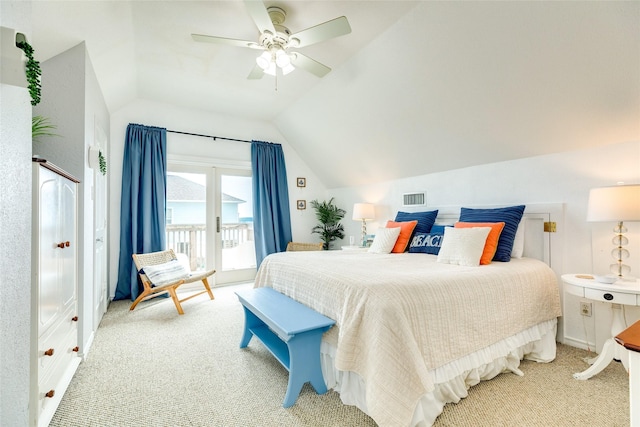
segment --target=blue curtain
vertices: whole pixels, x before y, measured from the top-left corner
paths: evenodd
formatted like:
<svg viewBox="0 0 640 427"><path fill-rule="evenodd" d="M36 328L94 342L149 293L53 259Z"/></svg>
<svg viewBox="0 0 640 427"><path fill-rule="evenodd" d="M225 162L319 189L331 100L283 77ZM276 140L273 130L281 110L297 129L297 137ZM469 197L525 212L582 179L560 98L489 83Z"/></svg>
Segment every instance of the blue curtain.
<svg viewBox="0 0 640 427"><path fill-rule="evenodd" d="M134 301L141 292L137 272L131 256L135 253L146 253L164 250L166 245L165 233L166 177L167 162L166 157L166 129L133 124L129 124L127 128L124 151L122 182L120 226L120 253L117 284L115 295L116 300L129 298Z"/></svg>
<svg viewBox="0 0 640 427"><path fill-rule="evenodd" d="M289 199L285 162L282 148L280 144L257 141L252 141L251 148L253 195L254 200L253 209L254 233L255 238L256 260L258 268L266 256L272 253L285 251L287 245L292 239Z"/></svg>

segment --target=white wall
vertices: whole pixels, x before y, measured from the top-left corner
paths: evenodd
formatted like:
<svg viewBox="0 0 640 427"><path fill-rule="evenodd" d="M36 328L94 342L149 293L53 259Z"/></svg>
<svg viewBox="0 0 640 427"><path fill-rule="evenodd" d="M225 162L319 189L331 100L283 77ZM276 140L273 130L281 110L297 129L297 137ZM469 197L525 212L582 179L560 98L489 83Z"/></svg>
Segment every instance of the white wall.
<svg viewBox="0 0 640 427"><path fill-rule="evenodd" d="M376 205L376 220L368 222L369 233L386 224L386 220L393 219L397 210L407 210L401 206L402 194L415 191L427 191L427 210L440 207L455 206L565 203L565 211L563 236L564 240L561 271L555 273L599 273L608 265L613 225L590 224L586 222L586 212L589 190L594 187L613 185L620 181L628 183L640 183L640 140L590 149L483 165L445 172L429 174L377 184L329 190L330 195L335 196L338 204L349 207L344 224L348 235L358 236L361 223L350 220L353 202L370 202ZM603 340L609 336L609 305L596 303L594 316L588 319L578 315L577 302L568 297L565 301L568 307L575 310L567 314L566 335L574 338L576 342L584 341L593 343L597 336L597 349L601 347ZM637 278L640 273L640 223L628 223L631 257L628 263ZM627 319L631 322L635 319L640 319L640 308L627 308ZM592 247L592 230L598 243L605 246Z"/></svg>
<svg viewBox="0 0 640 427"><path fill-rule="evenodd" d="M32 185L31 170L31 101L26 85L23 64L24 57L21 51L15 47L15 35L7 39L1 38L3 60L8 55L18 58L18 67L15 71L23 76L24 87L8 84L4 73L0 74L0 270L0 426L28 426L29 416L30 324L31 314L31 190ZM12 29L27 35L27 42L31 33L31 2L13 2L1 1L0 6L0 26Z"/></svg>
<svg viewBox="0 0 640 427"><path fill-rule="evenodd" d="M109 114L84 43L80 44L42 63L42 102L34 108L34 114L48 117L52 124L56 125L55 133L60 136L45 137L41 142L33 142L33 152L62 168L80 180L78 191L78 300L80 353L83 357L88 351L94 332L98 326L94 324L93 306L94 280L94 222L93 187L94 169L90 168L88 160L88 148L95 143L97 125L104 130L109 130Z"/></svg>
<svg viewBox="0 0 640 427"><path fill-rule="evenodd" d="M110 241L110 297L114 296L117 280L120 233L120 210L123 151L127 124L132 123L162 127L172 130L244 140L258 140L282 144L286 161L291 211L293 239L299 241L319 241L317 235L311 236L311 229L315 224L314 212L310 209L298 211L295 204L298 199L312 200L325 198L325 188L272 124L265 122L259 122L230 116L215 114L198 110L187 109L142 100L138 100L113 113L111 117L111 135L109 151L109 160L110 210L109 215ZM212 163L222 167L250 168L250 144L238 142L167 133L168 160L196 164ZM296 177L305 177L308 185L304 188L296 187Z"/></svg>

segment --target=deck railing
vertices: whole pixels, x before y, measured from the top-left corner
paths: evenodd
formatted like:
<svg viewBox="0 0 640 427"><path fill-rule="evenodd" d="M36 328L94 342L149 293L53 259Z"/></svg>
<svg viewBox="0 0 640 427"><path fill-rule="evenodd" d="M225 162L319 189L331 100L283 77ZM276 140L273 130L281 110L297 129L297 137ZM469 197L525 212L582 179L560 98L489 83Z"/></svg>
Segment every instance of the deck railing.
<svg viewBox="0 0 640 427"><path fill-rule="evenodd" d="M206 265L206 225L202 224L171 224L166 226L166 236L167 248L173 249L177 253L185 254L188 258L191 271L204 270ZM221 228L222 248L233 248L247 241L253 240L253 228L251 223L222 223Z"/></svg>

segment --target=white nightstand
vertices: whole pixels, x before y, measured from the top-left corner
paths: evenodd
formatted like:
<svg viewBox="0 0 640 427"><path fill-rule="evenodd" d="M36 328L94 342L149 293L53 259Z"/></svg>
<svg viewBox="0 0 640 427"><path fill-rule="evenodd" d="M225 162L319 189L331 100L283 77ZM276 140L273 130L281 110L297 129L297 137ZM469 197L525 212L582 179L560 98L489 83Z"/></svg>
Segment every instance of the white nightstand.
<svg viewBox="0 0 640 427"><path fill-rule="evenodd" d="M566 274L561 276L564 286L564 292L591 300L611 303L612 313L611 336L604 344L599 356L588 361L592 366L582 372L573 375L575 379L585 380L597 374L607 367L612 360L620 360L628 371L628 351L614 340L614 337L626 328L621 305L640 306L640 283L636 280L620 280L612 284L599 283L588 274Z"/></svg>
<svg viewBox="0 0 640 427"><path fill-rule="evenodd" d="M363 252L367 252L369 248L368 247L354 246L343 246L341 247L343 251L352 251Z"/></svg>

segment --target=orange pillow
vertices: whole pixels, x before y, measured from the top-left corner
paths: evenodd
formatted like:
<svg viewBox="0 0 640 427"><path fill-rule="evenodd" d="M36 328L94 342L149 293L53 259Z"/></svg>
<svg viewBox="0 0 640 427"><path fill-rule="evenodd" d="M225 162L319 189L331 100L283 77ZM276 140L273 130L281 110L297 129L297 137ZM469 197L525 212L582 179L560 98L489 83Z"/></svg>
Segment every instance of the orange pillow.
<svg viewBox="0 0 640 427"><path fill-rule="evenodd" d="M394 247L390 253L401 253L405 252L411 238L413 231L419 221L415 220L406 222L397 222L388 220L385 228L394 228L399 227L401 228L400 233L397 239Z"/></svg>
<svg viewBox="0 0 640 427"><path fill-rule="evenodd" d="M490 264L497 250L498 240L506 222L487 223L458 222L454 224L455 228L489 227L491 228L486 240L482 255L480 259L480 265Z"/></svg>

